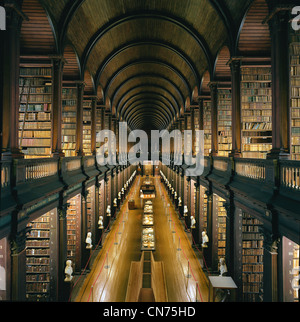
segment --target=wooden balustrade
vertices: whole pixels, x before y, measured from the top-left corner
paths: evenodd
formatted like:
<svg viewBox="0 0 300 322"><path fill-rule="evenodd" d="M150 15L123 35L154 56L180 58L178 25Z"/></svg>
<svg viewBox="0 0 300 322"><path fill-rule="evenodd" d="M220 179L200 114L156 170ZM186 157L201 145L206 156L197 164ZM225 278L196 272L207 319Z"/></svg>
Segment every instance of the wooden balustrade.
<svg viewBox="0 0 300 322"><path fill-rule="evenodd" d="M216 170L223 171L227 171L228 169L228 159L226 158L217 158L215 157L213 161L213 166Z"/></svg>
<svg viewBox="0 0 300 322"><path fill-rule="evenodd" d="M11 167L10 162L6 162L2 161L1 164L1 188L5 188L9 187L10 183L10 173Z"/></svg>
<svg viewBox="0 0 300 322"><path fill-rule="evenodd" d="M280 185L286 188L294 189L298 191L300 191L300 166L299 162L291 161L282 161L280 164Z"/></svg>
<svg viewBox="0 0 300 322"><path fill-rule="evenodd" d="M51 160L47 159L43 160L44 159L40 159L38 160L27 160L30 162L26 162L25 167L25 180L26 182L34 180L51 176L56 175L58 172L58 161L56 160Z"/></svg>
<svg viewBox="0 0 300 322"><path fill-rule="evenodd" d="M239 160L235 160L235 172L237 175L245 177L259 181L265 181L266 177L266 167L265 162L264 160L244 159L237 159Z"/></svg>

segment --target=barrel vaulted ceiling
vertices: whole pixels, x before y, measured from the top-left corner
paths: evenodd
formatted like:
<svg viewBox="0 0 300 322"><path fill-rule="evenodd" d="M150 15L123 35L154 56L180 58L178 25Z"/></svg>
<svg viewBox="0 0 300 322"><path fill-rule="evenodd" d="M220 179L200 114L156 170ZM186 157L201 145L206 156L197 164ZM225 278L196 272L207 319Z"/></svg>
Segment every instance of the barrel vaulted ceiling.
<svg viewBox="0 0 300 322"><path fill-rule="evenodd" d="M86 82L85 93L95 95L121 120L127 121L131 128L158 129L166 128L173 120L177 119L186 107L186 101L192 103L212 79L230 79L230 71L227 62L231 56L247 52L247 41L251 52L256 45L256 50L265 55L269 55L270 45L268 26L262 24L262 20L268 15L268 8L264 0L102 0L23 0L22 10L30 19L23 22L21 33L21 54L56 54L65 56L64 78L82 80ZM256 38L251 33L252 26L256 27Z"/></svg>

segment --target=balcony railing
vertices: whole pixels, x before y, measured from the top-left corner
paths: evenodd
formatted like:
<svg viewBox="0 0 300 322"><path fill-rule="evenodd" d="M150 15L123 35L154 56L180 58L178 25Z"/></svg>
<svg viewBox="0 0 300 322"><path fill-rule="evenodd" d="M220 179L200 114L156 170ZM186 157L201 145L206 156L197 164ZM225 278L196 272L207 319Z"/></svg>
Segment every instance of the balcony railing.
<svg viewBox="0 0 300 322"><path fill-rule="evenodd" d="M209 174L212 160L213 169L223 172L227 172L231 175L253 180L260 183L263 183L268 186L277 186L291 191L300 192L300 162L296 161L278 161L274 162L270 160L254 159L244 159L240 158L236 159L220 157L211 158L206 157L204 161L205 168L204 175ZM89 157L76 157L57 159L51 159L47 158L43 159L14 160L13 162L1 161L1 188L3 189L8 187L12 184L32 183L36 180L53 176L74 171L84 171L84 169L95 167L96 163L96 158L93 156ZM82 165L85 165L83 170ZM14 167L12 172L11 167ZM235 170L232 173L231 169Z"/></svg>
<svg viewBox="0 0 300 322"><path fill-rule="evenodd" d="M280 164L280 185L286 188L292 189L298 191L300 191L300 162L294 161L282 161Z"/></svg>
<svg viewBox="0 0 300 322"><path fill-rule="evenodd" d="M247 159L236 159L235 162L235 173L240 176L259 181L265 181L266 177L266 165L265 160Z"/></svg>

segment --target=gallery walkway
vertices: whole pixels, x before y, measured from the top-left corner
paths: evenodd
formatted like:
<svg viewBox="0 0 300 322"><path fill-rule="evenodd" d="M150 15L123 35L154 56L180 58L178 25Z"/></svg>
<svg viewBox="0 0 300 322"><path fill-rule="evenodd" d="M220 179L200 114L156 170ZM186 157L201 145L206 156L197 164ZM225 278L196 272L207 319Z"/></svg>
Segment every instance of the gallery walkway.
<svg viewBox="0 0 300 322"><path fill-rule="evenodd" d="M90 273L86 275L80 288L74 289L71 300L85 302L125 302L131 262L141 260L141 242L143 203L139 197L139 187L145 177L138 176L121 208L119 213L104 241L103 246L93 263ZM157 197L153 200L156 249L153 253L155 261L162 261L164 265L167 293L169 302L193 302L197 301L208 302L208 280L203 272L199 261L184 230L183 224L179 219L177 214L159 177L152 178L156 186ZM135 200L136 209L128 211L128 202L131 198Z"/></svg>

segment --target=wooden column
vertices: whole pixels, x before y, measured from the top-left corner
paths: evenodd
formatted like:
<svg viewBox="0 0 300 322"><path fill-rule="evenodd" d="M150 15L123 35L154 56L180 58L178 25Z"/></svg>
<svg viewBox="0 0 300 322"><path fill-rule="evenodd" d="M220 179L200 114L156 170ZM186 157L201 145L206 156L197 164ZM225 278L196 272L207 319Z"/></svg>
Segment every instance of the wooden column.
<svg viewBox="0 0 300 322"><path fill-rule="evenodd" d="M217 83L212 81L209 85L211 92L211 131L212 131L211 135L212 143L212 147L211 156L217 156L218 154L218 128L217 124L218 102L218 92Z"/></svg>
<svg viewBox="0 0 300 322"><path fill-rule="evenodd" d="M77 83L77 112L76 117L77 115L76 122L76 152L77 156L84 156L83 149L83 101L84 89L85 83L81 81Z"/></svg>
<svg viewBox="0 0 300 322"><path fill-rule="evenodd" d="M1 62L0 85L1 112L1 124L0 128L1 132L1 149L2 159L22 158L24 157L19 148L18 136L19 120L19 77L20 55L20 31L23 18L18 10L18 12L13 8L18 7L17 1L11 1L11 6L6 8L6 30L0 32L1 36ZM19 1L20 5L21 7L21 1Z"/></svg>
<svg viewBox="0 0 300 322"><path fill-rule="evenodd" d="M272 73L272 149L267 158L273 159L277 158L282 159L286 159L290 157L290 117L289 94L289 87L290 83L289 76L289 15L289 11L277 11L274 7L274 13L268 21L271 35L271 51Z"/></svg>
<svg viewBox="0 0 300 322"><path fill-rule="evenodd" d="M238 158L242 156L241 151L241 146L242 148L241 141L241 84L241 60L237 58L237 59L233 58L230 62L231 73L232 89L232 150L229 156Z"/></svg>
<svg viewBox="0 0 300 322"><path fill-rule="evenodd" d="M62 82L63 74L64 60L62 57L52 58L52 157L63 157L64 155L62 148Z"/></svg>

